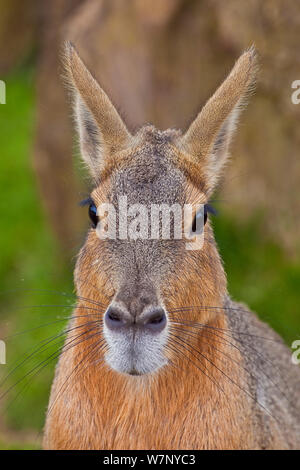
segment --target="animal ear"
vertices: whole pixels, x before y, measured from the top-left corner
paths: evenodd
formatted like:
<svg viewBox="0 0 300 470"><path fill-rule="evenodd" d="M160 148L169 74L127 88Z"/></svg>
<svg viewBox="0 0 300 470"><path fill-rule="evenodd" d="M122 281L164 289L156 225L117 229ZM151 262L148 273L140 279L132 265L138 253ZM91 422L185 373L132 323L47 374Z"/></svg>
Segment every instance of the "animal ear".
<svg viewBox="0 0 300 470"><path fill-rule="evenodd" d="M254 88L257 69L256 50L252 47L243 53L236 63L231 72L212 97L210 98L184 135L181 140L181 144L185 153L195 162L201 166L201 171L205 176L207 185L209 192L213 191L228 157L228 148L240 113L246 102L249 95Z"/></svg>
<svg viewBox="0 0 300 470"><path fill-rule="evenodd" d="M128 148L131 136L124 123L108 97L86 67L71 43L67 42L65 46L64 62L66 71L66 78L71 87L74 94L74 109L80 140L80 144L82 156L94 177L98 177L104 170L113 153Z"/></svg>

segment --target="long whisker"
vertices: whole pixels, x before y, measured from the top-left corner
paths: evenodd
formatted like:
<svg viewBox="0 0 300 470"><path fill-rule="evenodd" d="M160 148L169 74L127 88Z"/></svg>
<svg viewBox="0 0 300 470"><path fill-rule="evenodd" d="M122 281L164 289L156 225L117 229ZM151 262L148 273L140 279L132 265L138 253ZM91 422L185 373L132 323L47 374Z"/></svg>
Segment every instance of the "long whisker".
<svg viewBox="0 0 300 470"><path fill-rule="evenodd" d="M249 375L253 379L257 381L259 377L255 375L243 366L240 362L233 358L226 352L217 348L214 344L213 346L215 351L216 351L228 358L231 362L235 364ZM283 397L285 397L289 404L292 406L288 398L284 392L279 388L279 384L272 379L258 363L256 366L264 375L271 383L271 384L279 390ZM179 332L194 339L199 339L199 334L195 332L191 331L187 331L181 327L171 326L170 329L175 329L179 334ZM215 344L216 340L218 343L235 348L242 354L241 350L237 346L230 342L226 340L224 342L213 339ZM203 336L208 339L212 338L201 333L201 343L210 345L211 343L202 340ZM222 339L222 336L217 335L213 332L209 332L217 337Z"/></svg>
<svg viewBox="0 0 300 470"><path fill-rule="evenodd" d="M30 371L21 379L14 384L1 396L0 395L0 400L6 396L12 388L14 388L30 374L35 371L35 372L31 378L34 377L41 372L44 368L48 366L50 362L62 355L70 349L96 335L91 335L86 338L70 346L66 349L64 350L66 344L61 348L57 351L49 356L46 360L42 361ZM30 382L27 382L16 396L14 397L6 408L8 409L11 405L24 391L28 386ZM94 329L92 329L88 331L92 331ZM79 338L77 337L78 338L74 338L74 340ZM99 334L99 332L96 333ZM72 342L68 343L69 344Z"/></svg>
<svg viewBox="0 0 300 470"><path fill-rule="evenodd" d="M86 368L92 364L91 362L85 365L83 369L76 371L83 361L85 361L92 352L92 358L102 350L103 350L104 344L104 340L101 341L97 341L92 344L92 348L87 355L85 355L81 361L74 367L72 371L62 385L58 391L53 401L47 411L47 415L48 419L53 410L55 406L55 404L61 395L65 393L71 384L71 382L69 382L70 377L76 372L74 378L73 376L73 380L77 377L79 373L83 373ZM40 434L40 432L38 432L37 437L37 439ZM101 362L103 363L103 361L101 358Z"/></svg>
<svg viewBox="0 0 300 470"><path fill-rule="evenodd" d="M188 325L195 326L203 327L204 326L208 328L226 332L227 334L231 335L231 333L252 337L259 339L265 340L277 343L277 344L281 344L281 341L273 339L273 338L264 337L259 335L252 334L237 330L228 329L217 327L211 325L207 325L200 323L196 321L189 320L185 320L181 318L176 318L176 321L179 321ZM170 311L168 312L172 313L174 312Z"/></svg>
<svg viewBox="0 0 300 470"><path fill-rule="evenodd" d="M102 320L95 320L91 321L84 323L84 324L69 328L63 331L58 334L46 339L39 342L40 346L39 348L35 349L32 353L27 356L17 365L11 370L8 373L0 383L0 389L10 376L23 365L27 362L39 352L44 352L56 343L52 344L52 341L55 341L56 339L63 338L69 333L80 328L83 328L89 325L94 324L101 324ZM51 345L45 348L43 346L47 346L49 343Z"/></svg>
<svg viewBox="0 0 300 470"><path fill-rule="evenodd" d="M85 286L87 285L94 288L96 294L99 295L99 288L92 283L90 281L91 273L89 273L89 277L88 275L86 279L84 279L77 277L77 283L79 280L80 284ZM93 301L97 303L97 305L104 307L106 307L108 306L100 302L96 301ZM83 300L85 300L84 297Z"/></svg>
<svg viewBox="0 0 300 470"><path fill-rule="evenodd" d="M188 327L202 329L204 328L214 330L218 332L222 332L236 341L243 345L245 343L240 339L234 335L242 335L252 337L256 339L267 340L271 340L273 339L263 337L256 335L250 334L236 330L225 329L223 328L215 327L211 325L206 325L201 323L185 321L180 319L176 319L177 323ZM273 368L277 366L268 358L266 358L255 349L251 344L247 343L247 347L251 348L257 355L259 357L266 362L268 362ZM278 343L281 344L279 341L273 340ZM215 333L216 337L218 335Z"/></svg>
<svg viewBox="0 0 300 470"><path fill-rule="evenodd" d="M204 363L199 361L199 357L195 356L196 355L192 352L188 350L188 348L179 341L175 339L173 334L172 333L170 340L171 338L171 342L169 342L169 348L174 351L176 355L180 354L183 358L189 362L205 376L209 379L209 381L213 383L216 387L218 393L222 392L226 397L227 395L223 388L206 372L187 355L179 348L182 348L187 351L193 356L197 358L197 363L199 363L207 369L207 368ZM229 407L231 411L230 400L227 400L228 407ZM176 345L173 344L175 341Z"/></svg>
<svg viewBox="0 0 300 470"><path fill-rule="evenodd" d="M49 417L59 397L62 393L65 393L69 385L68 382L74 373L82 363L82 362L86 360L91 353L95 352L99 353L103 348L104 342L104 338L101 342L97 341L90 345L92 348L89 352L89 353L85 355L73 369L71 373L68 376L59 389L56 395L47 412L47 416ZM78 372L74 375L77 376Z"/></svg>
<svg viewBox="0 0 300 470"><path fill-rule="evenodd" d="M104 312L100 310L91 308L92 307L81 306L76 307L77 310L84 309L91 310L96 312L98 313L90 313L87 315L76 315L72 314L68 317L63 317L59 319L54 320L30 329L20 331L11 335L9 335L3 338L5 340L9 340L17 336L31 332L41 328L55 324L61 322L72 319L83 318L93 316L98 316L103 314ZM48 307L47 304L46 306L42 306L44 307ZM51 307L51 305L48 306Z"/></svg>
<svg viewBox="0 0 300 470"><path fill-rule="evenodd" d="M65 297L69 297L73 298L74 301L79 300L85 301L91 303L100 307L106 308L107 306L104 304L95 300L96 299L92 299L78 295L75 293L69 293L55 290L51 289L32 289L34 288L27 289L21 288L19 289L13 289L6 291L4 291L0 292L0 295L5 295L9 293L22 292L34 292L57 295ZM92 287L96 288L95 286L91 284Z"/></svg>
<svg viewBox="0 0 300 470"><path fill-rule="evenodd" d="M214 351L219 353L219 355L222 355L226 357L234 364L247 373L253 378L256 378L251 373L235 359L231 357L228 353L219 349L213 343L213 347ZM170 329L174 329L178 334L181 333L194 339L199 339L199 334L198 334L194 332L188 332L178 327L170 327ZM211 336L210 338L206 336L201 333L201 344L205 344L211 346L211 345L212 344L207 341L203 341L203 336L211 340ZM224 343L217 341L221 344L225 344L227 345L231 343L229 343L225 341ZM223 359L218 359L224 364L226 364ZM245 383L245 387L247 385L246 381ZM214 342L216 341L214 338ZM190 343L185 343L188 344Z"/></svg>
<svg viewBox="0 0 300 470"><path fill-rule="evenodd" d="M70 341L66 343L60 348L52 354L44 361L43 361L36 366L24 376L12 385L4 392L0 396L0 400L1 400L14 388L29 375L33 373L40 365L47 361L55 355L54 359L68 350L68 346L69 346L76 340L89 332L94 330L96 325L94 327L78 335ZM5 383L8 377L17 369L38 352L45 352L49 348L46 348L41 351L39 347L38 350L33 353L28 357L23 360L21 364L20 364L11 371L8 374L1 383L1 387ZM57 338L57 336L61 336L67 334L64 332L58 335L51 339L41 346L42 347L50 343ZM72 347L76 346L76 345L81 343L80 342L70 346ZM74 327L70 331L75 329L78 327ZM97 321L90 323L98 323Z"/></svg>
<svg viewBox="0 0 300 470"><path fill-rule="evenodd" d="M208 344L206 345L211 345L212 344L207 341L203 341L203 338L212 339L211 336L203 335L203 333L202 332L200 337L198 332L188 331L186 330L181 327L174 326L172 325L169 329L174 330L178 333L183 333L184 335L194 339L201 339L201 343ZM225 356L232 362L239 366L240 367L242 367L240 363L235 359L231 357L228 353L219 349L215 346L215 342L219 343L219 344L228 346L229 345L236 346L231 343L225 340L224 342L217 340L214 339L214 343L213 346L215 351L219 352Z"/></svg>
<svg viewBox="0 0 300 470"><path fill-rule="evenodd" d="M173 333L171 333L172 341L174 341L179 345L182 347L199 360L199 358L192 353L185 345L181 343L181 338ZM198 369L211 381L225 394L225 392L221 386L211 377L204 371L202 369ZM208 369L202 361L201 366L202 364L207 371ZM186 358L190 359L189 357ZM200 367L195 366L198 368ZM178 340L180 341L177 341Z"/></svg>
<svg viewBox="0 0 300 470"><path fill-rule="evenodd" d="M286 393L280 388L280 384L273 380L273 379L260 364L260 362L255 362L256 368L262 372L263 374L276 389L277 389L290 405L291 407L293 406L288 397ZM247 347L251 349L254 353L263 363L268 363L273 369L277 367L271 360L265 357L250 344L247 343ZM242 351L234 344L226 340L227 344L235 348L243 355ZM233 339L242 345L244 344L241 339L237 338L233 335L230 335ZM252 373L243 367L243 368L250 376L256 380L258 380L258 377L253 375ZM219 335L214 331L210 331L210 333L219 338L223 339L223 337ZM210 329L211 327L207 325L200 324L202 329ZM250 355L247 360L254 360ZM281 370L277 369L279 375ZM189 327L191 325L183 325ZM224 331L224 329L219 329L221 331ZM180 329L183 327L181 325ZM202 338L203 333L201 333ZM218 330L218 328L214 329Z"/></svg>
<svg viewBox="0 0 300 470"><path fill-rule="evenodd" d="M179 340L186 344L188 351L190 347L190 352L192 350L199 354L222 374L231 384L236 386L238 388L244 393L248 396L256 403L261 407L272 417L277 421L276 417L274 417L266 407L262 404L250 393L245 389L242 387L232 379L221 369L211 360L207 357L200 351L193 346L188 343L179 336L174 335L179 339Z"/></svg>
<svg viewBox="0 0 300 470"><path fill-rule="evenodd" d="M210 306L200 305L195 305L191 306L185 306L172 309L169 310L170 313L174 313L178 311L185 311L197 309L209 309L227 311L225 310L232 311L243 313L251 314L250 310L239 308L233 308L217 306L213 306L209 305Z"/></svg>
<svg viewBox="0 0 300 470"><path fill-rule="evenodd" d="M201 324L193 325L186 324L185 322L181 322L177 320L177 324L180 324L186 327L196 328L201 329L214 330L222 332L236 341L243 346L244 342L241 339L236 337L233 333L240 333L232 330L233 335L226 332L231 330L214 327L210 325ZM280 371L274 363L268 358L264 356L252 346L252 344L247 343L247 347L251 349L261 361L268 363L273 368L277 369L278 374L280 374ZM256 366L273 385L277 387L279 391L286 400L292 406L289 399L284 391L280 390L278 382L275 382L259 364L256 364ZM229 345L237 349L243 357L243 353L237 346L230 342L228 342ZM214 331L211 331L212 334L217 337L223 339L223 337L219 335ZM263 338L255 335L253 336L260 339L265 339ZM248 360L252 360L249 357Z"/></svg>

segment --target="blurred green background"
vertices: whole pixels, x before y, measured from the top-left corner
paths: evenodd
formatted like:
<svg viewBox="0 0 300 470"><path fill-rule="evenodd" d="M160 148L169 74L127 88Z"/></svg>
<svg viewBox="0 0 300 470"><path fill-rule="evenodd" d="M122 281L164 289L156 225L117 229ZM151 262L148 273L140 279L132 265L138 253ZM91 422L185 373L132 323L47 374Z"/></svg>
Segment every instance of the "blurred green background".
<svg viewBox="0 0 300 470"><path fill-rule="evenodd" d="M249 5L228 1L226 11L219 1L128 2L118 1L107 2L81 1L39 2L32 0L21 4L1 0L0 41L0 78L6 82L7 103L0 106L1 157L0 162L0 339L5 339L7 350L7 365L0 365L0 448L39 448L46 407L54 368L63 337L47 342L56 335L60 335L74 304L72 273L75 255L83 239L88 222L86 211L76 205L88 188L77 160L73 158L72 134L68 108L60 82L59 46L65 37L73 39L89 66L102 81L133 127L149 120L162 128L187 123L195 110L194 104L204 102L245 47L255 42L261 54L262 78L248 111L243 115L239 134L232 148L233 160L221 189L215 197L215 205L219 213L213 220L217 239L228 276L229 290L234 298L245 302L280 333L288 344L300 337L299 184L300 180L297 126L298 108L290 102L290 82L300 78L299 58L296 52L300 11L292 2L253 2ZM198 47L197 60L191 47Z"/></svg>

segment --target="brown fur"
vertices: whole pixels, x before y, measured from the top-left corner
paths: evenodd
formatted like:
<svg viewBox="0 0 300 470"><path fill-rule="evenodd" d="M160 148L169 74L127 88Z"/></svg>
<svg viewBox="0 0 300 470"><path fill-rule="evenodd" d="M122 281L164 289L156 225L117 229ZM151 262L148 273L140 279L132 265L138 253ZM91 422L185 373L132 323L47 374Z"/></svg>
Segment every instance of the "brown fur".
<svg viewBox="0 0 300 470"><path fill-rule="evenodd" d="M235 400L228 405L228 401L232 393L232 384L225 378L224 373L234 381L243 382L238 364L241 362L238 352L229 347L222 346L222 340L227 337L221 334L218 338L206 332L200 335L193 341L194 345L223 371L223 374L205 360L197 366L197 362L193 355L186 352L189 359L174 354L174 350L169 352L170 358L175 365L169 370L164 370L156 376L137 377L126 377L117 374L106 366L90 365L68 382L67 387L49 415L45 440L45 447L63 449L199 449L227 449L256 447L254 431L251 421L251 400L246 398L243 393L236 393ZM211 278L203 287L206 299L195 296L193 285L190 280L197 282L197 277L191 277L187 267L180 275L181 282L170 282L166 294L170 300L167 306L170 310L181 305L215 305L220 292L212 295L218 285L220 290L226 286L223 272L217 280ZM84 351L79 346L64 354L59 362L58 378L52 391L52 397L60 394L64 382L84 356L89 347L85 344ZM225 329L228 327L225 316L211 315L208 309L200 320L210 326ZM80 293L88 298L108 303L109 297L96 295L93 288L83 288ZM213 271L208 258L212 255L216 255L214 245L208 250L205 269ZM226 363L219 352L220 348L232 359ZM105 285L107 281L100 279L99 287ZM92 260L86 259L86 270ZM183 417L179 410L187 410ZM170 291L179 294L170 297ZM85 268L79 270L85 274ZM80 316L80 304L77 311ZM189 319L194 319L192 314ZM97 358L101 361L101 355Z"/></svg>
<svg viewBox="0 0 300 470"><path fill-rule="evenodd" d="M105 362L106 344L102 334L103 314L123 282L121 267L125 273L126 281L135 274L135 266L126 267L126 253L117 266L120 246L99 240L94 230L90 231L78 258L75 273L78 302L52 387L45 430L44 447L48 449L228 449L291 448L299 446L298 438L292 436L298 424L292 421L287 408L284 412L283 429L256 400L260 385L259 378L253 379L256 363L247 368L247 355L238 336L244 328L235 311L242 307L228 302L226 278L209 221L205 227L204 247L198 251L183 251L181 242L176 245L164 244L155 246L159 251L159 257L151 268L145 265L143 278L159 285L159 293L169 314L170 334L165 351L170 363L155 372L142 376L130 376L113 371ZM184 136L174 131L160 132L149 126L130 136L113 106L86 69L74 50L67 46L67 65L75 91L91 113L84 110L85 118L94 132L82 151L97 184L92 194L95 205L112 200L119 190L120 182L132 189L133 197L144 198L147 187L153 196L152 185L158 180L162 186L161 195L176 197L190 203L205 203L213 190L226 159L229 142L238 109L252 86L255 69L255 55L252 49L240 58L231 74L204 108ZM152 249L142 244L142 261L137 261L136 271L142 269L143 259L151 259ZM88 308L98 309L90 314L91 321L97 318L99 323L90 336L91 324L87 324ZM182 187L180 192L176 193L177 186L172 187L172 178L163 186L168 174L174 174ZM205 328L184 328L182 321L201 323ZM252 324L250 313L243 309L244 316L251 332ZM97 128L101 136L101 159L98 153ZM265 336L272 333L258 325ZM241 325L241 329L232 326L234 320ZM128 250L138 250L137 245L128 246ZM77 344L79 330L82 341ZM291 430L285 431L288 422ZM186 310L187 305L196 307Z"/></svg>

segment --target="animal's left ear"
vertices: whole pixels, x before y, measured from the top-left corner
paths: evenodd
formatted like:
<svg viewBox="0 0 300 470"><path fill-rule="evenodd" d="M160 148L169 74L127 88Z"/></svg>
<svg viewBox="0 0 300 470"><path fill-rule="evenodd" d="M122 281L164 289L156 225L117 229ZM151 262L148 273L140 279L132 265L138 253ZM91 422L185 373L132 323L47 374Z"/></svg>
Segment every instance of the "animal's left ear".
<svg viewBox="0 0 300 470"><path fill-rule="evenodd" d="M256 52L253 46L243 54L238 60L229 75L215 93L205 105L182 138L180 144L184 151L193 162L199 164L199 169L206 179L206 185L210 194L213 191L228 157L228 148L241 110L245 105L250 92L254 89L257 67Z"/></svg>

